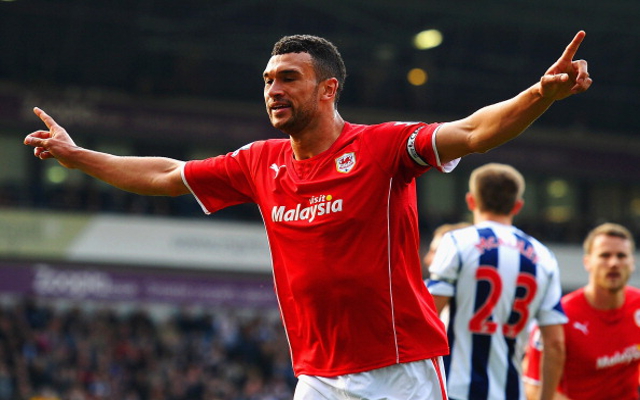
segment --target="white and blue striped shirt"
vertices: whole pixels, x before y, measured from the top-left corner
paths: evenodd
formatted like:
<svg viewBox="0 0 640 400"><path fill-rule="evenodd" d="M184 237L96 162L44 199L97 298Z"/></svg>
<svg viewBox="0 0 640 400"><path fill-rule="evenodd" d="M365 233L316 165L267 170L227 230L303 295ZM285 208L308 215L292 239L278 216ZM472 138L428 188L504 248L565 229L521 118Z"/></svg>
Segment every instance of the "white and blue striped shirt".
<svg viewBox="0 0 640 400"><path fill-rule="evenodd" d="M434 295L450 297L450 315L447 329L451 354L445 358L449 398L458 400L525 399L521 379L521 363L527 339L529 322L534 318L539 325L552 325L565 323L567 319L560 304L562 294L558 266L555 257L547 247L515 227L488 221L469 227L449 232L443 237L429 270L431 275L428 285L429 291Z"/></svg>

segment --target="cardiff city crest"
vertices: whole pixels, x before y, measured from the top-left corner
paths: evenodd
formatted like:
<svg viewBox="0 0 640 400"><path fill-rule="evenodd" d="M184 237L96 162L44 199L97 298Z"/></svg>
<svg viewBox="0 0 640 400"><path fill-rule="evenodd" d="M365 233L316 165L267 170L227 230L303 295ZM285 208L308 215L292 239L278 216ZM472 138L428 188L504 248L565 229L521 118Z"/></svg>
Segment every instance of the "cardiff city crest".
<svg viewBox="0 0 640 400"><path fill-rule="evenodd" d="M336 164L336 168L338 172L342 173L346 173L350 172L355 165L356 161L356 157L354 152L349 152L351 153L346 153L339 157L335 159Z"/></svg>

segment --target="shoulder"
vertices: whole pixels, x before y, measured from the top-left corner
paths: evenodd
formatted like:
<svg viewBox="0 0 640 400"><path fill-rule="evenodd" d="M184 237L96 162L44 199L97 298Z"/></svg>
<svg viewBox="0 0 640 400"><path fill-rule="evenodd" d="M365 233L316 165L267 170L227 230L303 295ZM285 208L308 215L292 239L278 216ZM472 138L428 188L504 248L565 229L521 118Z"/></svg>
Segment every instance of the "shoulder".
<svg viewBox="0 0 640 400"><path fill-rule="evenodd" d="M288 139L270 139L266 140L255 141L247 144L228 154L233 158L237 158L238 160L250 158L250 159L254 159L265 153L279 153L288 148L290 149L290 143Z"/></svg>
<svg viewBox="0 0 640 400"><path fill-rule="evenodd" d="M627 286L625 289L625 294L627 298L627 301L629 301L640 304L640 289L632 286Z"/></svg>
<svg viewBox="0 0 640 400"><path fill-rule="evenodd" d="M530 239L535 251L536 256L538 260L538 264L542 265L551 269L550 273L559 271L558 263L555 255L551 249L541 242L534 238L529 236Z"/></svg>
<svg viewBox="0 0 640 400"><path fill-rule="evenodd" d="M473 247L477 245L479 240L479 234L477 226L473 225L470 226L452 230L447 232L443 235L443 241L440 243L448 242L458 248L466 247L470 246Z"/></svg>
<svg viewBox="0 0 640 400"><path fill-rule="evenodd" d="M538 250L551 253L550 252L550 251L546 245L545 245L533 236L530 235L523 231L519 228L515 226L510 227L512 228L513 233L524 240L528 241L532 245Z"/></svg>
<svg viewBox="0 0 640 400"><path fill-rule="evenodd" d="M534 257L536 264L540 265L549 270L548 272L552 273L558 269L557 261L555 255L551 249L534 237L526 233L520 229L514 226L513 228L513 232L516 236L530 245L533 249L534 254L532 256Z"/></svg>
<svg viewBox="0 0 640 400"><path fill-rule="evenodd" d="M580 288L563 296L562 301L563 306L569 306L577 304L577 303L586 302L584 295L584 288Z"/></svg>
<svg viewBox="0 0 640 400"><path fill-rule="evenodd" d="M462 239L466 240L477 239L479 235L478 232L478 227L475 225L471 225L469 226L460 228L452 230L444 234L457 239Z"/></svg>
<svg viewBox="0 0 640 400"><path fill-rule="evenodd" d="M640 288L638 288L631 286L625 286L627 287L625 289L627 293L637 296L640 296Z"/></svg>
<svg viewBox="0 0 640 400"><path fill-rule="evenodd" d="M427 123L420 121L389 121L373 124L360 124L347 122L346 125L347 131L358 133L406 133L408 134L413 133L433 131L442 124L436 123Z"/></svg>
<svg viewBox="0 0 640 400"><path fill-rule="evenodd" d="M270 149L277 148L275 149L280 149L284 147L290 146L290 142L289 139L281 138L279 139L273 139L261 140L250 143L240 148L240 149L249 148L253 148L257 150Z"/></svg>
<svg viewBox="0 0 640 400"><path fill-rule="evenodd" d="M218 169L228 170L235 168L245 169L254 167L264 163L274 162L273 160L291 149L288 139L270 139L266 140L256 141L246 144L235 150L224 154L203 159L193 160L188 161L185 166L185 172L190 173L193 171L210 171Z"/></svg>

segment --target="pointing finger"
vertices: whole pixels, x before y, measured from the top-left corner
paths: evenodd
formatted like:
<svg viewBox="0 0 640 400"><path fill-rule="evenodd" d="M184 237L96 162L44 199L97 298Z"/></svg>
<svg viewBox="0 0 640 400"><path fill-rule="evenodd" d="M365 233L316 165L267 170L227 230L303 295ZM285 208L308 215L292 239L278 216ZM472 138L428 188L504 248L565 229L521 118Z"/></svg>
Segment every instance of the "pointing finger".
<svg viewBox="0 0 640 400"><path fill-rule="evenodd" d="M34 107L33 111L44 123L50 130L54 127L58 127L58 125L55 121L54 119L41 109L37 107Z"/></svg>
<svg viewBox="0 0 640 400"><path fill-rule="evenodd" d="M573 59L584 38L586 34L585 32L581 30L575 36L571 42L566 48L560 58L562 60L569 62Z"/></svg>

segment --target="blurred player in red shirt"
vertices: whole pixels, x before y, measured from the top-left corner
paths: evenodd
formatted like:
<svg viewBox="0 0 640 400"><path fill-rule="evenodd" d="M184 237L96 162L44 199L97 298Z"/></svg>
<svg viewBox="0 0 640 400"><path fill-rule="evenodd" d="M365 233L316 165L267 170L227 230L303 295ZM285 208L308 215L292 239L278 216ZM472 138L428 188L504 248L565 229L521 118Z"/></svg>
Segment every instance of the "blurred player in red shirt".
<svg viewBox="0 0 640 400"><path fill-rule="evenodd" d="M628 286L627 282L635 268L634 260L635 242L629 231L620 224L605 223L591 230L584 243L584 266L589 275L589 280L586 286L563 297L562 304L569 321L564 327L566 343L566 360L557 398L577 400L635 400L639 398L638 390L640 359L640 289ZM538 332L534 329L528 350L525 382L530 398L535 400L539 384L540 362L540 350L543 345L537 338Z"/></svg>

